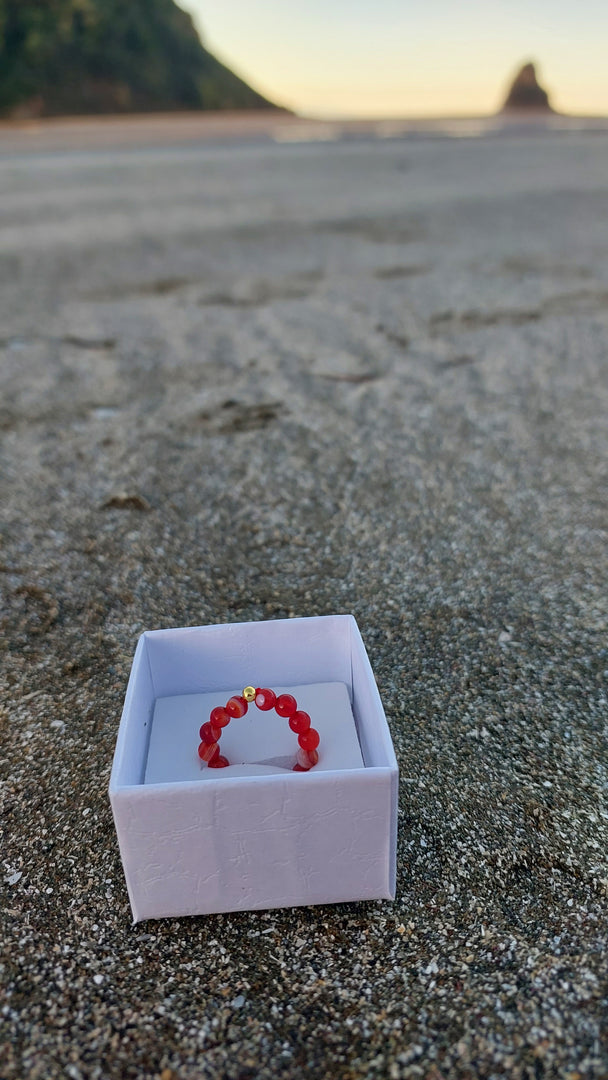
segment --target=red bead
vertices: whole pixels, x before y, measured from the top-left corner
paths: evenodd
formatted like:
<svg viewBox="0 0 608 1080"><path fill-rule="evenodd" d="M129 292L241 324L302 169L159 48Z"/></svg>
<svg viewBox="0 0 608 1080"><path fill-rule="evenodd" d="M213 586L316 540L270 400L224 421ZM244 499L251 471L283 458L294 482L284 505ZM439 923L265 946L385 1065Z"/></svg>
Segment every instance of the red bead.
<svg viewBox="0 0 608 1080"><path fill-rule="evenodd" d="M299 772L303 772L308 771L308 768L304 768L304 767L297 763L293 766L293 771Z"/></svg>
<svg viewBox="0 0 608 1080"><path fill-rule="evenodd" d="M224 707L220 707L218 706L211 710L210 717L210 722L217 727L224 727L228 725L231 717Z"/></svg>
<svg viewBox="0 0 608 1080"><path fill-rule="evenodd" d="M276 699L276 695L273 690L266 688L256 688L255 704L261 711L267 711L271 709L275 706Z"/></svg>
<svg viewBox="0 0 608 1080"><path fill-rule="evenodd" d="M197 750L200 758L208 763L214 759L219 753L219 746L217 742L210 743L202 742Z"/></svg>
<svg viewBox="0 0 608 1080"><path fill-rule="evenodd" d="M201 726L199 734L201 739L203 742L212 743L217 741L221 735L221 727L216 727L210 722L206 722Z"/></svg>
<svg viewBox="0 0 608 1080"><path fill-rule="evenodd" d="M228 759L224 756L218 753L218 755L208 763L210 768L223 768L229 765Z"/></svg>
<svg viewBox="0 0 608 1080"><path fill-rule="evenodd" d="M234 696L226 703L226 710L230 716L230 717L237 718L244 716L248 709L248 702L242 697L238 696Z"/></svg>
<svg viewBox="0 0 608 1080"><path fill-rule="evenodd" d="M319 733L312 727L298 735L298 739L299 745L305 750L310 751L315 750L320 741Z"/></svg>
<svg viewBox="0 0 608 1080"><path fill-rule="evenodd" d="M308 751L300 747L297 752L296 761L297 763L303 771L307 771L315 765L316 765L319 759L318 754L316 750Z"/></svg>
<svg viewBox="0 0 608 1080"><path fill-rule="evenodd" d="M308 730L311 725L311 718L304 710L298 710L290 717L288 723L291 730L299 734Z"/></svg>
<svg viewBox="0 0 608 1080"><path fill-rule="evenodd" d="M275 705L275 709L278 715L285 718L291 717L297 711L297 703L295 698L289 694L281 694L276 700Z"/></svg>

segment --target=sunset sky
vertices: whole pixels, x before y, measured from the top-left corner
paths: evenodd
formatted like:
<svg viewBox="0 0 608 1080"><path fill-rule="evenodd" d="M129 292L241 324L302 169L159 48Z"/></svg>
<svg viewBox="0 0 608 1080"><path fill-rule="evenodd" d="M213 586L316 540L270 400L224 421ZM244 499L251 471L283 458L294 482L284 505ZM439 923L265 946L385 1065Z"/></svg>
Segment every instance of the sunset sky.
<svg viewBox="0 0 608 1080"><path fill-rule="evenodd" d="M539 75L557 109L572 113L608 115L608 0L462 0L307 0L296 5L288 0L178 0L193 16L208 48L271 99L305 114L362 116L483 114L494 111L501 103L508 80L523 60L537 60Z"/></svg>

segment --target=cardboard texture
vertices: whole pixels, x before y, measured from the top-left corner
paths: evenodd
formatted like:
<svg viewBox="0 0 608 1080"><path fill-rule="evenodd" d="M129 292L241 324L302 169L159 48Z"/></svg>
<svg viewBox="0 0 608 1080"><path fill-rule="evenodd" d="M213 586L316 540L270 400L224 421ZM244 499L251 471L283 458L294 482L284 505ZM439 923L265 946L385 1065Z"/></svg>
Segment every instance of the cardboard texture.
<svg viewBox="0 0 608 1080"><path fill-rule="evenodd" d="M138 642L121 720L110 783L110 797L134 920L162 917L394 897L395 879L398 771L389 732L370 664L353 616L345 615L145 632ZM296 695L304 708L305 693L341 693L318 684L343 684L350 707L350 734L344 744L349 750L343 767L318 768L302 774L252 766L247 776L226 768L219 777L188 776L155 783L145 777L155 710L158 700L212 694L214 704L223 703L227 687L240 689L251 682L275 688L299 688ZM351 757L353 723L363 767Z"/></svg>

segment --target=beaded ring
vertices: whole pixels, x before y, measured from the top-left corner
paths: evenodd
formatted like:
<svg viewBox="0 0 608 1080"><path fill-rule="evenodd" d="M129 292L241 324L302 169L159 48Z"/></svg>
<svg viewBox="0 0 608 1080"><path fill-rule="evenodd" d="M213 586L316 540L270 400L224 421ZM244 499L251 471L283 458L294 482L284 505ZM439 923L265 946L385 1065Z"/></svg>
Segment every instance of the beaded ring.
<svg viewBox="0 0 608 1080"><path fill-rule="evenodd" d="M228 766L229 762L220 752L219 741L223 728L227 726L231 719L244 716L248 709L249 704L254 702L261 711L268 711L274 708L278 715L288 719L289 726L298 736L299 749L293 771L300 772L307 771L317 764L319 757L317 750L320 740L319 734L311 725L311 718L304 710L298 710L296 699L290 693L277 696L272 689L246 686L240 696L232 696L224 707L216 707L211 710L209 721L203 724L200 729L201 742L198 749L198 757L211 768L222 768Z"/></svg>

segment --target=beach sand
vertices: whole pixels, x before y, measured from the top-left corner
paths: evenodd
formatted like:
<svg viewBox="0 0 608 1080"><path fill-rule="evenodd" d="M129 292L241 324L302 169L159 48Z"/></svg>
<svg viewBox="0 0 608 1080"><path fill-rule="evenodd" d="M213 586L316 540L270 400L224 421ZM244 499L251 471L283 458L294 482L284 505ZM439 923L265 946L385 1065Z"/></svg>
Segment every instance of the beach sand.
<svg viewBox="0 0 608 1080"><path fill-rule="evenodd" d="M608 1071L605 1037L608 821L605 813L607 684L608 139L587 133L378 140L361 133L334 141L149 141L144 145L39 143L28 149L0 139L1 574L3 821L1 1076L8 1078L318 1078L601 1077ZM352 611L369 649L401 768L397 901L132 924L107 794L115 738L135 641L143 629Z"/></svg>

